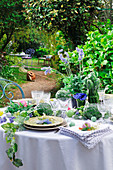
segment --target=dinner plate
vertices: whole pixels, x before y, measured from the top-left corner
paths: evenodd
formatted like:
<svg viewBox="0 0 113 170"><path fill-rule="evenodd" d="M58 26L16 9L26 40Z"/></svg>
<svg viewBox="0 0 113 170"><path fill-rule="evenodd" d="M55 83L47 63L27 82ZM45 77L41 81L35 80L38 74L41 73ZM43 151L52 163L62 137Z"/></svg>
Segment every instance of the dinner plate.
<svg viewBox="0 0 113 170"><path fill-rule="evenodd" d="M67 126L67 122L64 120L62 124L54 127L42 127L44 128L38 127L31 127L24 124L24 127L27 129L32 130L43 131L56 130L60 127L63 126L61 127L66 127Z"/></svg>
<svg viewBox="0 0 113 170"><path fill-rule="evenodd" d="M35 105L36 103L36 101L34 99L30 98L21 98L23 99L11 100L15 103L19 103L17 102L24 101L29 102L29 104L31 104Z"/></svg>
<svg viewBox="0 0 113 170"><path fill-rule="evenodd" d="M24 124L31 127L40 127L41 128L46 127L50 127L57 126L63 123L64 119L60 117L52 116L43 116L39 117L35 117L29 118L29 120L24 121ZM49 119L49 121L53 122L50 124L37 124L36 122L39 120L46 120L44 119Z"/></svg>
<svg viewBox="0 0 113 170"><path fill-rule="evenodd" d="M113 99L113 94L106 94L104 95L105 99Z"/></svg>
<svg viewBox="0 0 113 170"><path fill-rule="evenodd" d="M111 118L110 116L110 121L113 122L113 115Z"/></svg>

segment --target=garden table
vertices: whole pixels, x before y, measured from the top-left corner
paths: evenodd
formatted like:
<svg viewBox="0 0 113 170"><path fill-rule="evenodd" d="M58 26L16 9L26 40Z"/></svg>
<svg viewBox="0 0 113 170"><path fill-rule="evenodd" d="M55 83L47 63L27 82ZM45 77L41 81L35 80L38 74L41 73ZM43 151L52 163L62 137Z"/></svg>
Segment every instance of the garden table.
<svg viewBox="0 0 113 170"><path fill-rule="evenodd" d="M39 57L38 60L38 64L39 66L39 61L42 60L44 65L51 65L51 61L52 55L44 55L43 57Z"/></svg>
<svg viewBox="0 0 113 170"><path fill-rule="evenodd" d="M19 170L113 170L113 133L106 136L102 138L101 142L100 142L92 149L88 149L81 144L78 140L58 133L55 133L55 131L42 131L24 130L26 131L17 132L16 135L16 141L18 145L18 151L16 156L21 159L22 159L23 163L23 166L19 168ZM3 130L0 127L0 169L3 170L17 170L18 168L12 165L12 164L7 157L5 151L8 147L8 144L6 144Z"/></svg>
<svg viewBox="0 0 113 170"><path fill-rule="evenodd" d="M19 63L19 64L23 63L23 60L26 59L27 59L27 66L28 64L28 59L31 59L30 54L26 54L24 52L13 54L8 54L11 56L17 57L15 56L23 58L22 59L22 61L17 63Z"/></svg>
<svg viewBox="0 0 113 170"><path fill-rule="evenodd" d="M8 55L13 56L24 57L28 57L29 55L30 54L21 53L17 53L15 54L10 54Z"/></svg>

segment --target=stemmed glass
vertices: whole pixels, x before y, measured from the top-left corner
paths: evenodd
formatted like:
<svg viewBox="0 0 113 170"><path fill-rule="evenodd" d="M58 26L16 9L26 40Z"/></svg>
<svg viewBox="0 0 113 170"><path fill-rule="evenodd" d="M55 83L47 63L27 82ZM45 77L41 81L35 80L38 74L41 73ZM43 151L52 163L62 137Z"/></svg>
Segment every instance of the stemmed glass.
<svg viewBox="0 0 113 170"><path fill-rule="evenodd" d="M51 100L50 98L50 104L52 109L54 113L54 115L55 117L58 109L59 111L59 104L57 99L56 98L52 98Z"/></svg>
<svg viewBox="0 0 113 170"><path fill-rule="evenodd" d="M101 102L102 103L97 104L98 108L98 109L102 115L103 122L102 120L103 123L104 121L104 116L107 111L106 105L105 104Z"/></svg>
<svg viewBox="0 0 113 170"><path fill-rule="evenodd" d="M103 88L102 90L98 90L99 97L99 101L102 102L104 101L105 97L105 90Z"/></svg>
<svg viewBox="0 0 113 170"><path fill-rule="evenodd" d="M110 118L111 114L113 114L113 98L106 98L104 101L105 104L109 111L109 116Z"/></svg>
<svg viewBox="0 0 113 170"><path fill-rule="evenodd" d="M42 97L41 102L48 103L50 102L51 93L49 92L44 92Z"/></svg>
<svg viewBox="0 0 113 170"><path fill-rule="evenodd" d="M67 111L70 103L70 98L68 98L65 100L58 99L59 105L59 107L62 112L62 117L64 117L65 119L66 115L65 112Z"/></svg>
<svg viewBox="0 0 113 170"><path fill-rule="evenodd" d="M98 104L97 107L98 105L98 110L99 110L101 114L102 112L102 122L105 123L109 122L109 118L111 114L111 107L110 103L106 100L104 100L104 101ZM105 117L106 112L107 114ZM106 118L106 116L107 116L107 117Z"/></svg>
<svg viewBox="0 0 113 170"><path fill-rule="evenodd" d="M37 106L42 98L44 92L42 91L33 90L35 91L31 91L32 98L36 101Z"/></svg>

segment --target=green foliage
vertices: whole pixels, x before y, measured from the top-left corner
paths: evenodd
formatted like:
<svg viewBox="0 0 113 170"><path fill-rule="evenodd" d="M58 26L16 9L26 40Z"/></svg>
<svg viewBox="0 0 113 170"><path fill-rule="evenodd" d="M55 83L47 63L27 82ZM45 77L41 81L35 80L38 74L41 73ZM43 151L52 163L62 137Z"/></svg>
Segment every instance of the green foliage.
<svg viewBox="0 0 113 170"><path fill-rule="evenodd" d="M18 147L16 143L15 137L15 133L18 129L18 131L23 129L23 125L24 121L29 119L30 115L34 110L32 107L32 105L27 104L27 107L24 107L24 106L21 102L20 105L17 104L13 102L10 103L8 103L8 106L6 110L5 109L5 113L6 115L10 113L10 114L12 114L10 115L15 117L15 121L17 124L10 123L6 123L0 126L5 130L6 136L6 142L10 144L10 146L6 151L8 157L15 166L18 167L22 166L23 164L21 159L17 159L15 156L18 149Z"/></svg>
<svg viewBox="0 0 113 170"><path fill-rule="evenodd" d="M20 105L17 104L19 103L14 103L13 101L9 103L8 102L8 106L5 112L8 113L9 111L12 115L16 112L19 111L20 112L24 110L25 111L26 111L32 108L32 105L29 105L28 103L27 107L24 107L24 105L20 103Z"/></svg>
<svg viewBox="0 0 113 170"><path fill-rule="evenodd" d="M64 50L64 46L65 47L65 49L67 44L65 39L64 37L64 33L63 35L62 31L57 31L54 33L49 32L49 34L47 31L43 30L39 31L38 30L38 35L41 49L42 48L47 48L50 52L49 54L53 55L57 55L58 51L63 48Z"/></svg>
<svg viewBox="0 0 113 170"><path fill-rule="evenodd" d="M7 64L6 66L2 66L2 69L0 73L0 76L7 79L13 78L11 79L16 79L14 76L13 71L15 70L11 69Z"/></svg>
<svg viewBox="0 0 113 170"><path fill-rule="evenodd" d="M85 120L90 119L91 121L92 116L94 119L94 116L97 120L98 119L102 117L102 115L99 111L96 104L89 104L85 106L81 106L75 109L74 111L74 115L71 116L75 119L80 119L84 120L85 118Z"/></svg>
<svg viewBox="0 0 113 170"><path fill-rule="evenodd" d="M87 36L87 40L85 43L85 45L79 45L78 48L82 48L84 52L83 64L83 74L86 75L91 71L98 72L98 76L100 79L100 87L105 88L108 84L109 88L107 91L107 93L112 93L113 91L113 64L112 60L113 56L113 26L110 21L110 20L105 21L107 22L97 22L97 26L101 29L97 30L93 25L92 30L93 31L88 32ZM71 52L68 52L68 53L70 57L70 64L72 72L76 74L79 70L79 63L76 49L75 51Z"/></svg>
<svg viewBox="0 0 113 170"><path fill-rule="evenodd" d="M98 106L96 106L90 105L92 106L88 106L83 112L83 118L86 119L90 119L90 121L92 117L96 117L98 119L102 117L102 115L99 111L97 107Z"/></svg>
<svg viewBox="0 0 113 170"><path fill-rule="evenodd" d="M40 37L40 32L36 29L38 28L35 28L33 23L29 23L28 25L23 28L19 27L19 28L15 30L14 34L13 38L14 36L14 43L15 41L18 45L17 49L15 50L18 52L24 51L24 53L27 49L32 48L35 50L35 54L32 56L35 57L39 54L36 51L36 50L40 45L41 42Z"/></svg>
<svg viewBox="0 0 113 170"><path fill-rule="evenodd" d="M10 145L9 149L6 150L7 155L10 160L10 162L11 160L13 164L17 167L19 167L23 165L22 160L20 159L15 158L15 155L18 149L18 147L16 143L15 144L16 141L14 135L15 137L15 134L16 130L17 132L18 126L12 123L7 123L0 126L5 130L6 136L6 142L9 143L10 143Z"/></svg>
<svg viewBox="0 0 113 170"><path fill-rule="evenodd" d="M42 115L43 115L44 112L46 115L50 115L50 117L53 113L53 112L50 105L47 103L40 103L37 107L36 109L39 114Z"/></svg>
<svg viewBox="0 0 113 170"><path fill-rule="evenodd" d="M25 21L25 17L24 14L22 10L24 10L23 5L23 1L21 0L1 0L0 3L0 14L1 18L0 19L1 19L0 26L0 47L1 51L3 51L11 39L12 36L15 29L19 27L23 27L24 26L28 23L26 19ZM5 34L5 39L3 38L4 36Z"/></svg>
<svg viewBox="0 0 113 170"><path fill-rule="evenodd" d="M26 14L27 18L31 18L36 25L37 25L39 29L44 29L48 30L48 32L52 31L61 30L64 34L68 42L69 38L70 38L74 45L80 44L83 43L85 35L86 32L89 31L89 28L92 23L95 15L95 17L97 16L98 18L98 6L99 8L101 4L100 0L95 0L91 1L81 0L82 1L76 0L72 1L64 0L56 1L58 0L43 0L34 2L34 0L31 0L29 5L29 1L28 0L24 0L25 5L26 9ZM30 7L30 11L29 9Z"/></svg>
<svg viewBox="0 0 113 170"><path fill-rule="evenodd" d="M73 95L74 95L74 94L83 92L84 90L84 79L83 81L84 77L85 76L78 74L78 77L77 75L73 75L72 73L72 75L68 77L64 77L63 81L64 85L64 90L71 92L69 93Z"/></svg>
<svg viewBox="0 0 113 170"><path fill-rule="evenodd" d="M108 21L104 24L105 23L99 23L101 26L101 34L98 30L92 31L90 31L87 35L87 40L85 44L82 48L83 48L85 54L84 61L84 71L86 74L90 71L94 71L98 72L98 75L101 81L101 87L104 87L109 84L110 85L112 86L113 82L112 80L113 78L112 74L113 70L113 61L112 63L113 57L113 27L110 22L110 20L106 20Z"/></svg>
<svg viewBox="0 0 113 170"><path fill-rule="evenodd" d="M8 65L8 63L6 57L4 55L0 55L0 72L2 70L2 66L4 66Z"/></svg>
<svg viewBox="0 0 113 170"><path fill-rule="evenodd" d="M42 58L45 54L46 55L50 54L50 50L46 48L39 47L39 49L36 49L36 51L39 57L41 56Z"/></svg>
<svg viewBox="0 0 113 170"><path fill-rule="evenodd" d="M0 72L0 76L4 78L13 80L14 82L14 80L19 84L25 83L27 81L26 78L26 73L19 71L19 68L11 67L13 68L6 66L7 67L3 66L3 71Z"/></svg>
<svg viewBox="0 0 113 170"><path fill-rule="evenodd" d="M21 57L14 56L6 55L5 57L7 61L9 66L15 65L20 66L22 66L22 61L21 63L22 59Z"/></svg>

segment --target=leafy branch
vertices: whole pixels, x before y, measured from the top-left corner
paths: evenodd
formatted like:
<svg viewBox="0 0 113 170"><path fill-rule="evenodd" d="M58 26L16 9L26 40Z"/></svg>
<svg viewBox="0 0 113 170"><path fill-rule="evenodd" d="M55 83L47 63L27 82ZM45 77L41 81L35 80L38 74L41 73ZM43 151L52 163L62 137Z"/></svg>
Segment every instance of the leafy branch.
<svg viewBox="0 0 113 170"><path fill-rule="evenodd" d="M23 130L24 126L23 128L24 121L29 119L32 114L33 110L32 105L29 105L29 103L26 104L28 105L24 107L24 105L20 102L19 104L12 102L10 102L8 107L5 112L6 116L5 118L6 122L5 124L1 125L1 126L4 130L6 135L5 140L6 138L6 142L10 144L10 146L6 151L8 157L13 164L14 165L19 168L21 166L23 166L22 160L18 158L16 158L16 154L18 150L18 146L16 142L15 135L16 132L19 131ZM7 124L7 121L9 118L9 122ZM16 124L12 123L14 122L15 119Z"/></svg>
<svg viewBox="0 0 113 170"><path fill-rule="evenodd" d="M15 157L15 155L18 149L18 147L16 143L15 137L13 136L15 136L15 132L18 130L19 126L12 123L5 123L7 124L3 124L1 127L5 130L6 135L6 139L5 137L7 143L10 143L10 145L9 149L6 150L7 155L10 160L13 164L14 165L17 167L23 166L22 160Z"/></svg>

